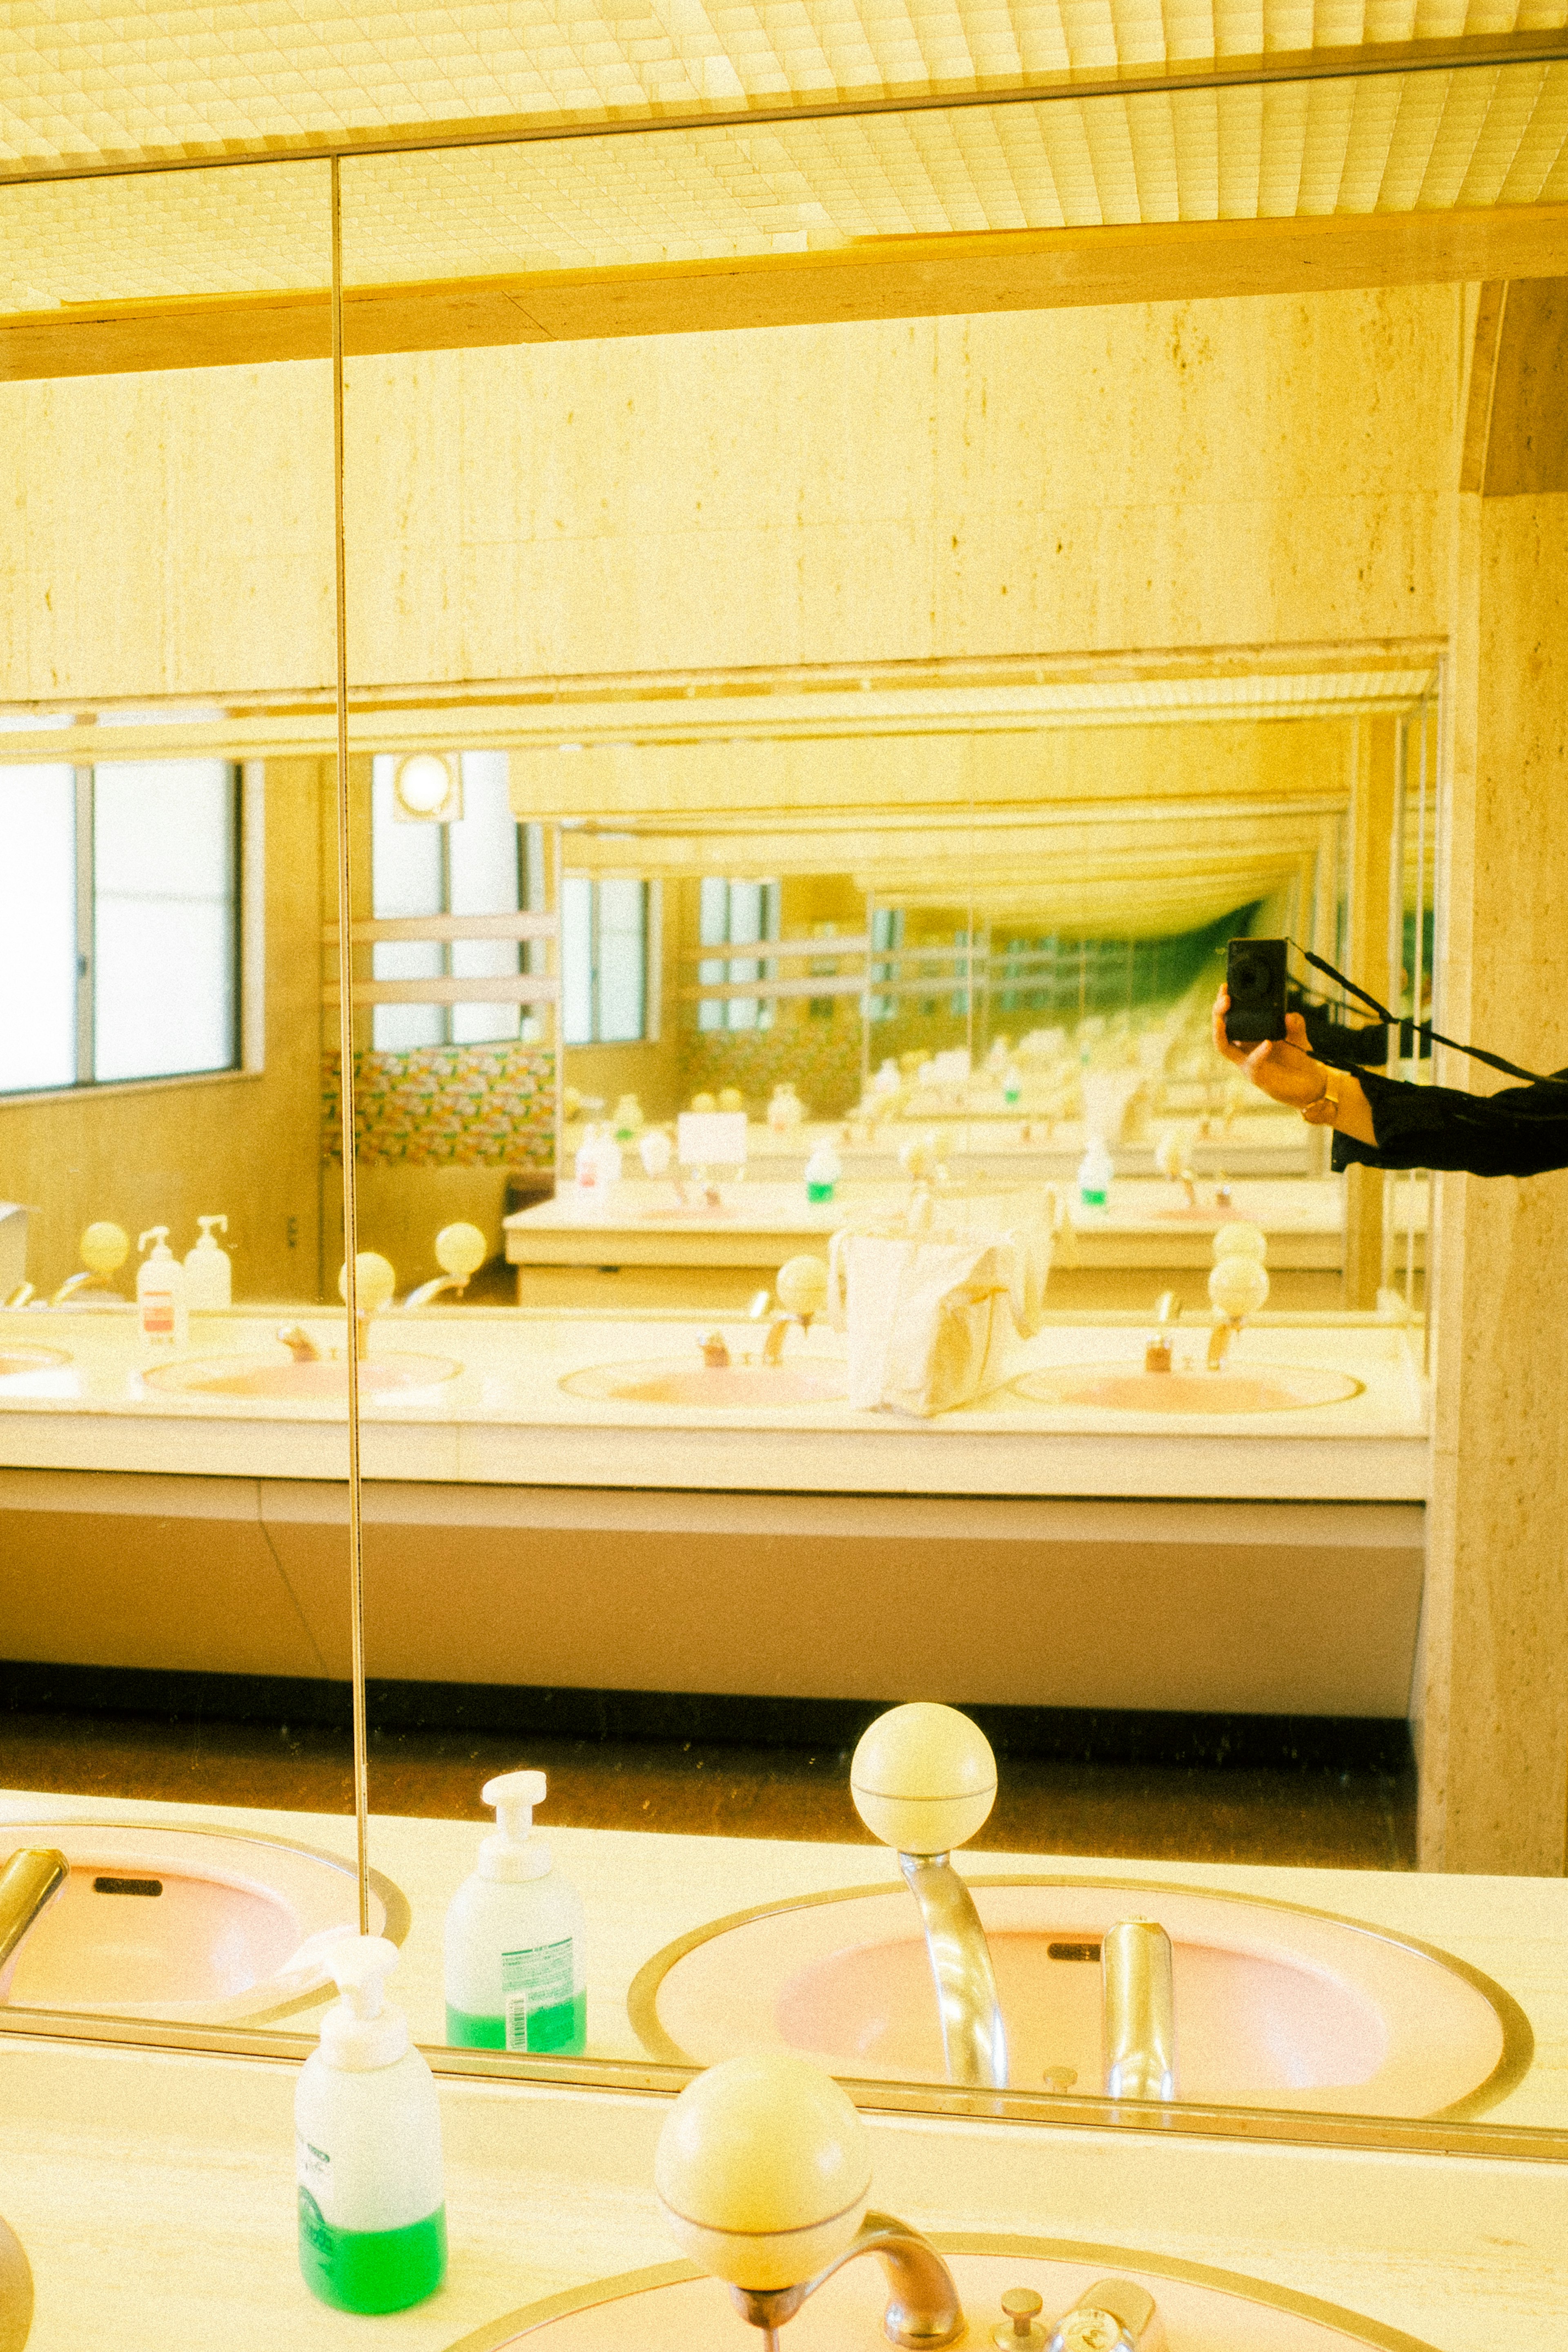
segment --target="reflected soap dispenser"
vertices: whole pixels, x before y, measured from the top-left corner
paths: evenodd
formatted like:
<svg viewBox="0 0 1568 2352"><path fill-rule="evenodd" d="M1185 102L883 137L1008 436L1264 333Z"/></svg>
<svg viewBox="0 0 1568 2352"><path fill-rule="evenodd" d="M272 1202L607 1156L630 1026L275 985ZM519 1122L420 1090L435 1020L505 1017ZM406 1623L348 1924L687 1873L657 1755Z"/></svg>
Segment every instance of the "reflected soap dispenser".
<svg viewBox="0 0 1568 2352"><path fill-rule="evenodd" d="M184 1348L189 1338L185 1270L167 1246L168 1227L160 1225L140 1234L138 1253L146 1251L149 1241L156 1244L150 1255L144 1257L137 1275L136 1294L140 1332L142 1340L160 1347Z"/></svg>
<svg viewBox="0 0 1568 2352"><path fill-rule="evenodd" d="M186 1307L201 1310L225 1309L232 1304L231 1262L227 1252L217 1244L211 1230L216 1225L227 1234L226 1215L205 1215L197 1218L201 1238L184 1256Z"/></svg>
<svg viewBox="0 0 1568 2352"><path fill-rule="evenodd" d="M576 2054L586 2046L585 1921L581 1897L552 1867L549 1845L532 1832L532 1811L546 1799L546 1777L535 1769L500 1775L484 1784L482 1801L497 1809L498 1829L481 1843L477 1871L462 1884L447 1907L445 1928L445 1975L447 2042L455 2045Z"/></svg>
<svg viewBox="0 0 1568 2352"><path fill-rule="evenodd" d="M300 2266L307 2284L321 2302L363 2315L393 2312L424 2300L439 2286L446 2272L447 2242L438 2104L429 2067L411 2042L405 2017L384 2001L384 1978L397 1963L397 1948L386 1938L344 1933L323 1956L342 1996L322 2018L320 2044L302 2067L295 2101Z"/></svg>

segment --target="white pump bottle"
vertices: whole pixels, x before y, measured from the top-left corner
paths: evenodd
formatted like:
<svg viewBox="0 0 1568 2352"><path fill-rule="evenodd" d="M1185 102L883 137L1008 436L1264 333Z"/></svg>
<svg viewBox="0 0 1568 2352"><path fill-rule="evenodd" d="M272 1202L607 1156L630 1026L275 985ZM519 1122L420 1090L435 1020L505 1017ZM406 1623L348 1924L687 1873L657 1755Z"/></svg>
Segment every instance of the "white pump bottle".
<svg viewBox="0 0 1568 2352"><path fill-rule="evenodd" d="M498 1830L481 1843L477 1870L458 1888L447 1910L445 1932L446 2037L451 2044L574 2054L583 2051L586 2039L585 1917L577 1891L552 1868L549 1844L531 1832L533 1808L545 1801L547 1783L543 1772L524 1769L493 1778L482 1788L482 1801L498 1811Z"/></svg>
<svg viewBox="0 0 1568 2352"><path fill-rule="evenodd" d="M428 2065L412 2044L405 2014L384 2001L384 1979L398 1960L397 1948L385 1938L345 1934L328 1948L324 1961L343 1996L323 2016L319 2046L301 2069L295 2102L300 2264L306 2282L319 2299L342 2310L377 2314L405 2308L432 2294L445 2275L447 2246L438 2103Z"/></svg>
<svg viewBox="0 0 1568 2352"><path fill-rule="evenodd" d="M201 1310L226 1309L232 1302L232 1277L230 1255L215 1241L213 1227L227 1232L227 1215L201 1215L197 1220L201 1238L184 1256L187 1307Z"/></svg>
<svg viewBox="0 0 1568 2352"><path fill-rule="evenodd" d="M168 1227L157 1226L140 1235L138 1252L145 1251L150 1241L156 1244L150 1255L144 1257L137 1274L136 1293L140 1333L142 1340L158 1347L184 1348L188 1342L188 1318L184 1267L167 1247Z"/></svg>

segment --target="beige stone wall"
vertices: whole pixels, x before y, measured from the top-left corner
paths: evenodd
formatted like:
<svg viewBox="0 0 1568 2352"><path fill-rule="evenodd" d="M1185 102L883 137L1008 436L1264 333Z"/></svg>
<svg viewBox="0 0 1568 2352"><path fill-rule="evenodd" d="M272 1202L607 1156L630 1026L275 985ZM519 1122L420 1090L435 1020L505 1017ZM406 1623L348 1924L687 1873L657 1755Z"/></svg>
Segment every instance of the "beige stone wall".
<svg viewBox="0 0 1568 2352"><path fill-rule="evenodd" d="M378 683L994 654L1426 636L1446 628L1462 305L1459 289L1436 287L484 350L353 361L347 396L352 676ZM326 367L301 362L0 385L0 688L7 700L132 698L321 687L331 680L331 425Z"/></svg>
<svg viewBox="0 0 1568 2352"><path fill-rule="evenodd" d="M1084 649L1303 642L1441 635L1446 624L1462 300L1458 288L816 328L353 361L348 398L351 675L366 681L562 674Z"/></svg>
<svg viewBox="0 0 1568 2352"><path fill-rule="evenodd" d="M1568 1328L1568 1171L1523 1181L1441 1177L1437 1273L1437 1423L1421 1673L1415 1699L1422 1747L1422 1862L1431 1869L1563 1873L1568 1852L1568 1423L1563 1409L1563 1334ZM1450 772L1441 1015L1447 1033L1483 1043L1530 1068L1553 1070L1568 1060L1568 494L1462 498L1449 717ZM1444 1082L1489 1094L1506 1083L1450 1053L1438 1070Z"/></svg>

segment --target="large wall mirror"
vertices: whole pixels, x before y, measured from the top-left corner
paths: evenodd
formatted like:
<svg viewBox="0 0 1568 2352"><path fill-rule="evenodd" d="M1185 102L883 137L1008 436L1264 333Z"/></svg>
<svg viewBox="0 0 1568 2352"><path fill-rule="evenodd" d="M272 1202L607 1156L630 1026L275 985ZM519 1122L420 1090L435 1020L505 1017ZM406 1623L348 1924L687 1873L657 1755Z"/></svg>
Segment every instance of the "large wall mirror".
<svg viewBox="0 0 1568 2352"><path fill-rule="evenodd" d="M325 297L331 264L326 164L101 178L0 192L6 624L0 715L0 1457L5 1845L65 1852L69 1885L5 1974L8 2007L216 2026L298 2004L297 1948L327 1923L355 1917L349 1591L339 1493L348 1465L338 1288L341 1168L323 1153L321 930L333 898L333 439ZM279 1337L315 1317L336 1325L337 1366L300 1366ZM373 1916L402 1930L378 1893Z"/></svg>
<svg viewBox="0 0 1568 2352"><path fill-rule="evenodd" d="M1385 543L1388 511L1444 484L1465 306L1454 289L1074 312L637 334L637 268L659 255L700 269L758 237L812 242L816 210L770 184L765 220L708 203L733 160L728 134L355 159L341 173L341 479L332 466L325 165L49 201L78 208L33 246L108 249L93 203L157 282L40 279L37 304L92 303L142 356L5 387L38 448L121 449L155 478L96 601L18 655L7 688L5 817L37 880L3 949L42 1008L0 1098L0 1187L33 1213L3 1324L7 1479L34 1483L9 1648L24 1664L243 1677L347 1752L347 1355L359 1366L371 1891L421 2039L506 2067L566 2059L702 2063L750 2037L813 2051L915 2096L988 2078L944 2044L921 1925L952 1884L916 1885L851 1801L850 1757L884 1708L935 1699L985 1731L1000 1770L994 1807L946 1826L979 1895L1012 2039L1008 2087L1093 2101L1110 1946L1152 1916L1173 1945L1182 2055L1164 2089L1193 2106L1551 2124L1553 1994L1521 1977L1496 1917L1411 1871L1408 1718L1422 1594L1429 1184L1334 1171L1326 1136L1278 1111L1215 1055L1209 1013L1228 940L1287 937L1348 973L1393 1019L1295 970L1302 1010L1342 1050L1421 1082L1443 799L1441 566L1431 547ZM1131 1801L1233 1744L1350 1755L1365 1801L1348 1838L1324 1848L1286 1821L1233 1838L1217 1799L1196 1851ZM129 1267L76 1266L93 1223L228 1215L233 1305L191 1311L174 1361L139 1354ZM497 1870L483 1885L544 1887L525 1813L554 1845L546 1894L490 1983L463 1971L470 1878L490 1808ZM24 502L14 570L79 593L87 514L35 520ZM115 940L172 1039L168 1068L115 1062ZM258 302L250 358L205 367L181 303ZM325 1779L284 1773L225 1803L320 1814ZM258 1978L227 2021L271 2025L322 1994ZM94 1565L58 1630L60 1523ZM343 703L334 695L333 505L344 572ZM180 276L180 203L216 257ZM338 1289L352 1240L362 1269L352 1333Z"/></svg>

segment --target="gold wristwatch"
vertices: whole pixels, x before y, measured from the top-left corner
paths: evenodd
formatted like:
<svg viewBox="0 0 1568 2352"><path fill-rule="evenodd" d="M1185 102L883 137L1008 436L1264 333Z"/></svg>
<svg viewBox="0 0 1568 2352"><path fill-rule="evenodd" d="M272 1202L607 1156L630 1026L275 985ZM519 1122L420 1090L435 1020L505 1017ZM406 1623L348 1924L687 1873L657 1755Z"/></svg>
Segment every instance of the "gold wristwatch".
<svg viewBox="0 0 1568 2352"><path fill-rule="evenodd" d="M1342 1075L1336 1070L1325 1068L1323 1092L1301 1110L1302 1118L1309 1124L1333 1126L1337 1119L1341 1100L1340 1088Z"/></svg>

